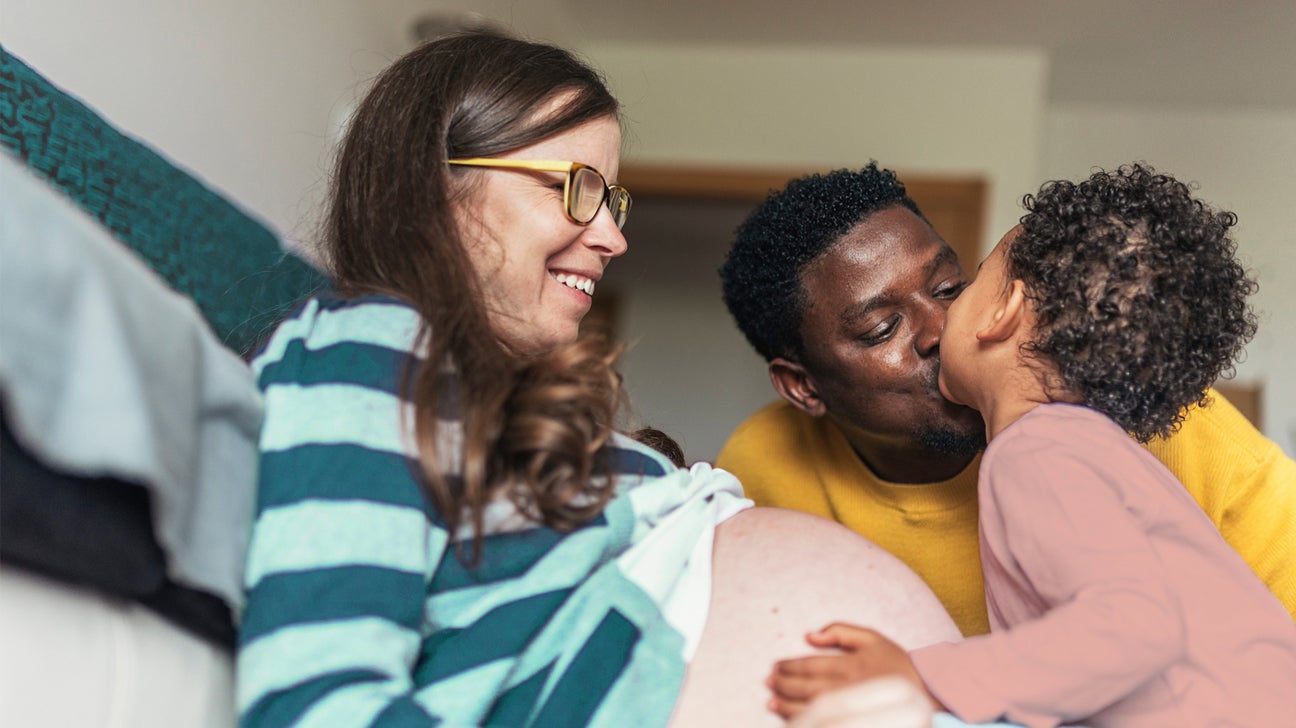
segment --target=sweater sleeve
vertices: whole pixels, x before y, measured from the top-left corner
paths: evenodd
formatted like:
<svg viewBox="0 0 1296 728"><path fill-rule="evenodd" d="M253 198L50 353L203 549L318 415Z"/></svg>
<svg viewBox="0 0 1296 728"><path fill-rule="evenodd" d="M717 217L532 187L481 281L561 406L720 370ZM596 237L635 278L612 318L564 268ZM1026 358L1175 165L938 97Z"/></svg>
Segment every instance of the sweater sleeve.
<svg viewBox="0 0 1296 728"><path fill-rule="evenodd" d="M237 660L237 695L241 726L321 725L334 726L427 726L439 724L414 698L412 672L423 646L420 632L428 583L446 548L447 535L429 511L415 477L401 425L404 407L393 387L406 353L347 341L309 349L302 340L280 341L258 363L266 407L262 436L258 504L245 575L249 601L241 624Z"/></svg>
<svg viewBox="0 0 1296 728"><path fill-rule="evenodd" d="M1230 490L1226 509L1219 527L1225 539L1251 567L1296 620L1296 500L1296 463L1275 446L1248 476L1238 478Z"/></svg>
<svg viewBox="0 0 1296 728"><path fill-rule="evenodd" d="M1184 648L1183 620L1176 599L1162 576L1152 544L1125 505L1120 485L1083 458L1043 449L994 460L994 467L982 470L983 513L998 514L982 520L983 537L1001 546L996 557L1020 575L1028 600L1037 599L1045 614L1005 630L955 644L937 645L913 652L914 661L931 692L960 718L974 723L1003 718L1029 726L1046 728L1094 714L1140 686L1176 659Z"/></svg>

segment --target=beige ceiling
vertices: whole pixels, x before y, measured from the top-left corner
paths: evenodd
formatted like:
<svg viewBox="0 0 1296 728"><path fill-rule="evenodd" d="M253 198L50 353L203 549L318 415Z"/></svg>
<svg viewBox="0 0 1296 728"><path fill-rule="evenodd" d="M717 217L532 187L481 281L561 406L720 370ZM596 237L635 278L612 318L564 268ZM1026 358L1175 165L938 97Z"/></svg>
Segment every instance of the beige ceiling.
<svg viewBox="0 0 1296 728"><path fill-rule="evenodd" d="M934 44L968 46L1027 46L1045 49L1051 58L1049 100L1064 103L1296 108L1296 0L1176 0L1090 0L1086 2L1057 0L925 0L916 2L863 0L554 0L548 10L560 13L566 34L593 42L692 42L750 44ZM513 14L535 14L516 1L494 5Z"/></svg>

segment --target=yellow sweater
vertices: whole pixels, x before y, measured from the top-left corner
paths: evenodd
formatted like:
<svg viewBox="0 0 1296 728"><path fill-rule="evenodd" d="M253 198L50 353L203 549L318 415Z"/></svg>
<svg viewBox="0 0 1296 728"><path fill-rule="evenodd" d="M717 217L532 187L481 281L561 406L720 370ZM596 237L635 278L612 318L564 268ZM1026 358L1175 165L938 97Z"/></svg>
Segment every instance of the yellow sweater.
<svg viewBox="0 0 1296 728"><path fill-rule="evenodd" d="M720 453L715 464L737 475L757 505L797 509L837 520L900 558L925 579L966 636L989 632L978 544L976 482L980 456L949 482L909 486L881 481L856 455L842 434L825 418L813 419L781 400L761 409L738 427ZM1225 538L1296 618L1296 463L1260 433L1223 397L1215 393L1211 406L1191 411L1179 432L1148 447L1181 480Z"/></svg>

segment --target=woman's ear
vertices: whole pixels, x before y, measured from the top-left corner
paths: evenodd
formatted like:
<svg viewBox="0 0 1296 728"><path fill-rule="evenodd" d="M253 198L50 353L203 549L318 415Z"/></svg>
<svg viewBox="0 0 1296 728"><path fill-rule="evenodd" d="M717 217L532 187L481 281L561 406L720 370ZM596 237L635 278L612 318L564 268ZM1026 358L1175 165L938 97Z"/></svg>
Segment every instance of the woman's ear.
<svg viewBox="0 0 1296 728"><path fill-rule="evenodd" d="M1025 297L1024 282L1019 279L1014 279L1010 283L1006 291L995 304L990 322L976 332L977 340L981 342L999 342L1011 340L1025 320L1027 302Z"/></svg>
<svg viewBox="0 0 1296 728"><path fill-rule="evenodd" d="M773 387L783 398L803 412L813 417L821 417L826 411L825 405L818 396L816 387L808 371L800 364L780 357L772 360L769 364L768 370Z"/></svg>

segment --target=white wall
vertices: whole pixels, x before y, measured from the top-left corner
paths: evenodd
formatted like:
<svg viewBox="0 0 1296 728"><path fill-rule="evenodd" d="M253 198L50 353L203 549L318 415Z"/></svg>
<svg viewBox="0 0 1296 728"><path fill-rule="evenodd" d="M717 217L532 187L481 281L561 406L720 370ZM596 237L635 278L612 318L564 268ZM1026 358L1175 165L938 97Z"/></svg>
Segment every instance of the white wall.
<svg viewBox="0 0 1296 728"><path fill-rule="evenodd" d="M1016 201L1037 182L1044 119L1046 59L1034 50L875 48L810 48L624 44L584 46L583 50L605 73L625 107L629 126L626 163L637 161L730 166L823 169L865 165L870 159L902 171L979 175L989 182L991 203L984 238L992 242L1021 216ZM636 343L622 361L635 408L646 424L660 427L681 440L690 459L712 459L733 428L756 408L774 398L762 361L736 330L721 301L716 272L731 227L697 242L697 256L681 256L670 279L626 288L621 333ZM652 239L638 245L633 221L627 228L631 251L612 266L634 270L636 256L661 255Z"/></svg>
<svg viewBox="0 0 1296 728"><path fill-rule="evenodd" d="M969 173L983 176L990 185L991 207L986 232L1003 232L1019 217L1013 201L1036 179L1041 148L1048 63L1041 52L1031 49L963 49L940 47L773 47L701 45L586 44L581 49L607 75L630 121L626 162L642 161L741 166L822 167L860 166L875 158L883 166L914 172Z"/></svg>
<svg viewBox="0 0 1296 728"><path fill-rule="evenodd" d="M75 0L6 0L0 13L0 43L55 83L92 106L116 125L203 177L289 238L310 239L335 126L365 81L407 46L402 27L383 15L382 8L402 5L388 1L367 5L349 0L223 0L219 2L174 2L170 0L121 0L110 2Z"/></svg>
<svg viewBox="0 0 1296 728"><path fill-rule="evenodd" d="M1223 110L1107 108L1088 106L1053 106L1048 113L1042 170L1044 178L1083 178L1092 166L1112 167L1129 161L1144 161L1182 180L1198 182L1198 196L1218 207L1235 212L1240 219L1235 234L1240 256L1261 285L1252 302L1260 316L1260 331L1247 349L1247 360L1238 367L1238 380L1261 384L1263 431L1290 455L1296 455L1296 382L1292 375L1296 354L1296 241L1293 211L1296 198L1296 109L1235 109Z"/></svg>

